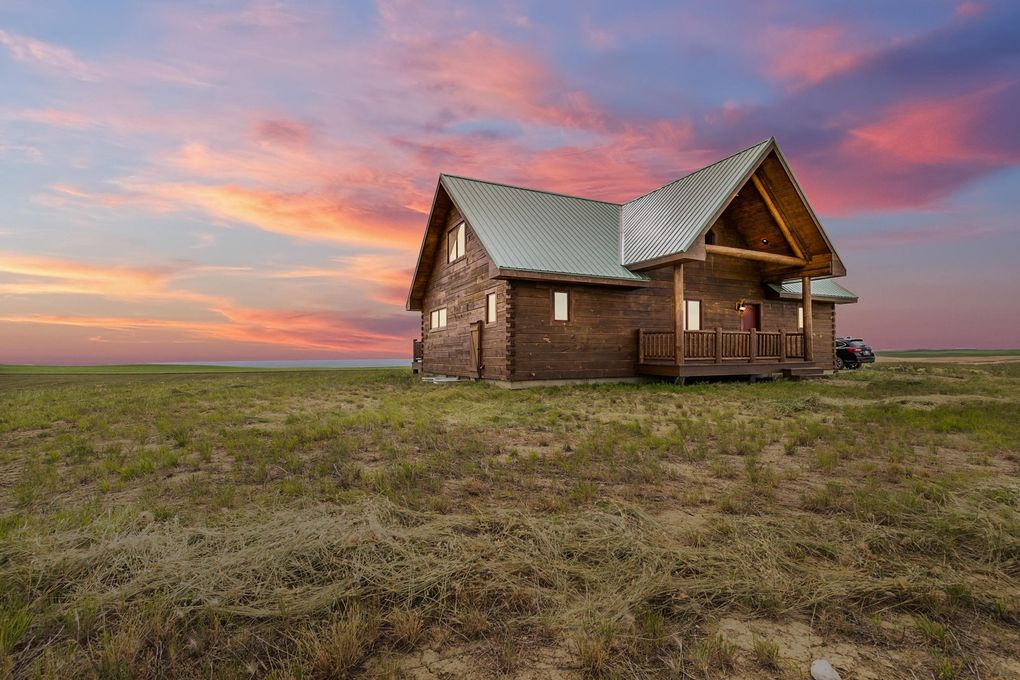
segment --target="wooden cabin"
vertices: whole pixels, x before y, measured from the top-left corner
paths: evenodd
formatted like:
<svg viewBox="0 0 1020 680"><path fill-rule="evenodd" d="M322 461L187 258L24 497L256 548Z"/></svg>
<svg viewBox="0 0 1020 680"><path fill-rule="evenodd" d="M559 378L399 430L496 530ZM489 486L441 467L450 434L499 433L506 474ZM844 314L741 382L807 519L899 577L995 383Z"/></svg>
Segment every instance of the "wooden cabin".
<svg viewBox="0 0 1020 680"><path fill-rule="evenodd" d="M415 341L415 362L427 374L487 379L514 385L548 381L737 375L760 376L781 372L794 376L818 375L834 366L835 309L840 304L856 302L858 298L831 279L845 275L845 268L772 138L623 204L619 204L443 174L438 183L407 302L407 309L421 312L421 341Z"/></svg>

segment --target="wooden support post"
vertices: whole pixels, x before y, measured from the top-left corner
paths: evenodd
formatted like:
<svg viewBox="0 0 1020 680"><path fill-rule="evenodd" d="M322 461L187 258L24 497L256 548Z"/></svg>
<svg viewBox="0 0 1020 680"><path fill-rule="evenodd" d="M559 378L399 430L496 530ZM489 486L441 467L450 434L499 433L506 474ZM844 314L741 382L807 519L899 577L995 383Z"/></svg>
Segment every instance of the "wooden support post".
<svg viewBox="0 0 1020 680"><path fill-rule="evenodd" d="M685 312L683 263L675 263L673 269L674 322L675 363L678 367L684 363L684 337L685 321L684 316Z"/></svg>
<svg viewBox="0 0 1020 680"><path fill-rule="evenodd" d="M811 279L808 275L802 278L802 302L804 322L803 323L803 350L804 360L809 362L813 360L813 323L812 302Z"/></svg>
<svg viewBox="0 0 1020 680"><path fill-rule="evenodd" d="M787 333L783 329L779 329L780 350L779 361L781 362L785 362L787 355Z"/></svg>
<svg viewBox="0 0 1020 680"><path fill-rule="evenodd" d="M715 330L715 363L721 363L723 354L722 341L723 336L721 327L717 327Z"/></svg>
<svg viewBox="0 0 1020 680"><path fill-rule="evenodd" d="M758 338L757 333L757 329L753 328L750 330L749 345L749 363L755 363L757 356Z"/></svg>
<svg viewBox="0 0 1020 680"><path fill-rule="evenodd" d="M638 361L639 365L645 363L644 336L644 329L637 329L637 337L639 353Z"/></svg>

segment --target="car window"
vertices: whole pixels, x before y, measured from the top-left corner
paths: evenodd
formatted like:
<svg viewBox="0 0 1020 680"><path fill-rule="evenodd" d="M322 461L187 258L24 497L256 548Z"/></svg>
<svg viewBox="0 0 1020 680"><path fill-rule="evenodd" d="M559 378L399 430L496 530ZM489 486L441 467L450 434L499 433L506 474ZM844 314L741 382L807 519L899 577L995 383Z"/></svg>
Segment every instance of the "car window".
<svg viewBox="0 0 1020 680"><path fill-rule="evenodd" d="M864 342L859 340L855 340L850 342L850 346L858 348L862 348L866 346Z"/></svg>

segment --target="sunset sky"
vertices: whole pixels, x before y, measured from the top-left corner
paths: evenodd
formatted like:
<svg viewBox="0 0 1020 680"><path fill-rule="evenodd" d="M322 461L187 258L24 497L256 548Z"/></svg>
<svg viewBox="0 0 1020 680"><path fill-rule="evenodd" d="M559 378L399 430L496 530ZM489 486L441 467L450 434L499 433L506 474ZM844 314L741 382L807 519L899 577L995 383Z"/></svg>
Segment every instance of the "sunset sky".
<svg viewBox="0 0 1020 680"><path fill-rule="evenodd" d="M838 334L864 335L875 347L1020 347L1020 2L914 0L832 3L772 0L701 2L169 2L0 0L0 364L407 357L419 318L402 307L438 174L443 171L622 202L770 136L775 136L849 270L844 282L862 301L838 309Z"/></svg>

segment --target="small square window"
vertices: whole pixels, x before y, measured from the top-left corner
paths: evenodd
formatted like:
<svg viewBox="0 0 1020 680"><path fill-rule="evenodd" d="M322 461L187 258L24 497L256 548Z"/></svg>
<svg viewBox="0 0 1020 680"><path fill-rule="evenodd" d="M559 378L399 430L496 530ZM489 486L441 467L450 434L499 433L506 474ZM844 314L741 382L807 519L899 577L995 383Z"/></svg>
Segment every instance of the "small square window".
<svg viewBox="0 0 1020 680"><path fill-rule="evenodd" d="M495 322L497 317L496 300L496 292L488 293L486 297L486 323L491 323Z"/></svg>
<svg viewBox="0 0 1020 680"><path fill-rule="evenodd" d="M569 321L569 298L567 292L559 291L553 292L553 319L556 321Z"/></svg>
<svg viewBox="0 0 1020 680"><path fill-rule="evenodd" d="M436 330L437 329L445 328L447 324L447 308L442 308L437 310L433 310L430 314L430 329Z"/></svg>

